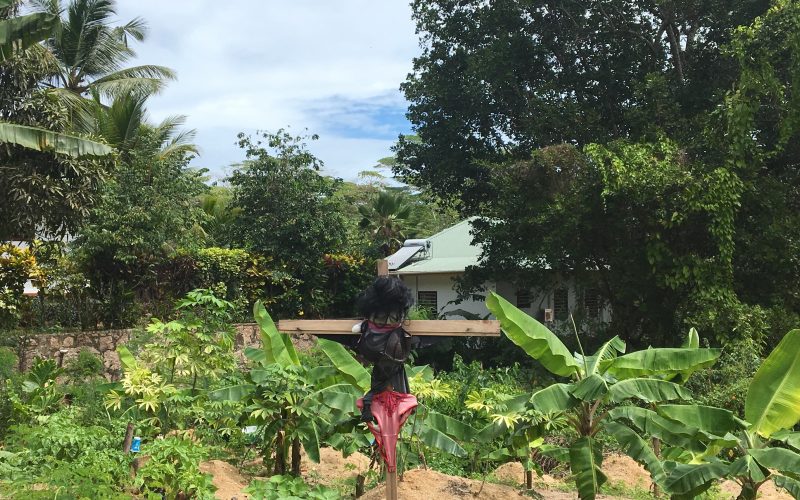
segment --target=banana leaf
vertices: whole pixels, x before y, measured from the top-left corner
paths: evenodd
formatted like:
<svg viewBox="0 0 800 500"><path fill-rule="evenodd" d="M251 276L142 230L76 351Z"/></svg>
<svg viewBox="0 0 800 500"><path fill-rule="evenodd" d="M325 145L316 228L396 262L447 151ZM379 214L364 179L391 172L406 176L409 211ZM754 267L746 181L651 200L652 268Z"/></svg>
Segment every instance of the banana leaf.
<svg viewBox="0 0 800 500"><path fill-rule="evenodd" d="M261 329L263 348L267 363L276 363L282 366L287 367L291 365L300 366L299 358L289 336L278 331L272 319L260 300L254 305L253 312L254 316Z"/></svg>
<svg viewBox="0 0 800 500"><path fill-rule="evenodd" d="M652 348L630 353L602 363L608 373L620 380L641 377L658 375L668 377L681 376L685 377L692 372L712 366L721 353L721 349L697 348Z"/></svg>
<svg viewBox="0 0 800 500"><path fill-rule="evenodd" d="M584 401L594 401L603 397L608 391L608 387L605 380L600 376L596 374L593 374L571 385L570 394L577 399Z"/></svg>
<svg viewBox="0 0 800 500"><path fill-rule="evenodd" d="M602 459L602 450L600 445L594 438L584 436L575 441L569 448L569 455L571 470L574 475L579 497L583 500L593 500L599 492L601 487L607 480L607 478L601 469Z"/></svg>
<svg viewBox="0 0 800 500"><path fill-rule="evenodd" d="M614 337L602 345L594 355L585 357L582 361L586 364L586 375L588 376L596 374L600 371L601 363L604 361L608 361L614 359L617 355L625 352L626 348L626 344L617 336Z"/></svg>
<svg viewBox="0 0 800 500"><path fill-rule="evenodd" d="M686 339L681 346L683 348L699 348L700 343L699 334L695 328L690 328Z"/></svg>
<svg viewBox="0 0 800 500"><path fill-rule="evenodd" d="M747 477L758 483L763 481L769 476L769 471L760 466L750 455L745 455L735 460L729 467L729 477Z"/></svg>
<svg viewBox="0 0 800 500"><path fill-rule="evenodd" d="M773 469L785 473L795 474L800 473L800 454L790 450L782 448L765 448L761 449L752 449L748 450L748 454L754 458L760 465L768 469Z"/></svg>
<svg viewBox="0 0 800 500"><path fill-rule="evenodd" d="M454 440L439 430L423 425L418 434L420 440L426 445L460 457L464 457L468 455L465 450Z"/></svg>
<svg viewBox="0 0 800 500"><path fill-rule="evenodd" d="M346 380L364 393L370 389L370 374L341 344L325 339L318 339L318 345L324 353Z"/></svg>
<svg viewBox="0 0 800 500"><path fill-rule="evenodd" d="M126 346L118 346L117 351L122 368L127 371L131 371L137 368L137 361L130 351Z"/></svg>
<svg viewBox="0 0 800 500"><path fill-rule="evenodd" d="M571 390L574 384L553 384L534 393L530 398L530 402L535 409L544 413L556 413L568 410L578 405L580 401L571 395Z"/></svg>
<svg viewBox="0 0 800 500"><path fill-rule="evenodd" d="M800 451L800 432L795 432L787 430L782 430L773 434L771 438L782 442L799 451Z"/></svg>
<svg viewBox="0 0 800 500"><path fill-rule="evenodd" d="M80 137L51 131L35 127L31 127L5 122L0 122L0 143L7 143L38 151L49 151L74 157L93 156L108 156L114 151L110 146L94 141Z"/></svg>
<svg viewBox="0 0 800 500"><path fill-rule="evenodd" d="M663 488L666 476L662 463L646 441L633 430L622 424L615 422L608 422L605 426L606 431L610 433L618 442L625 453L640 464L650 473L654 483Z"/></svg>
<svg viewBox="0 0 800 500"><path fill-rule="evenodd" d="M649 403L654 403L663 401L682 400L691 400L692 396L690 391L675 383L663 380L646 378L631 378L615 383L609 387L609 399L613 402L620 402L630 399L637 399Z"/></svg>
<svg viewBox="0 0 800 500"><path fill-rule="evenodd" d="M613 421L618 421L622 420L630 422L636 429L645 435L654 437L659 439L668 445L688 450L695 453L703 453L707 448L707 444L702 442L699 429L670 420L649 409L632 406L622 406L609 411L608 418Z"/></svg>
<svg viewBox="0 0 800 500"><path fill-rule="evenodd" d="M209 399L215 401L241 401L253 393L255 389L255 385L251 384L235 384L210 391L208 394Z"/></svg>
<svg viewBox="0 0 800 500"><path fill-rule="evenodd" d="M780 488L784 489L791 494L793 498L800 499L800 481L797 480L790 477L775 474L772 478L775 485Z"/></svg>
<svg viewBox="0 0 800 500"><path fill-rule="evenodd" d="M318 463L320 462L320 448L319 433L316 424L313 419L306 419L303 424L298 430L300 431L300 440L308 456L313 462Z"/></svg>
<svg viewBox="0 0 800 500"><path fill-rule="evenodd" d="M659 414L674 421L696 428L715 435L722 435L726 433L743 430L747 427L747 423L735 416L731 411L715 407L699 405L661 405L657 408Z"/></svg>
<svg viewBox="0 0 800 500"><path fill-rule="evenodd" d="M5 61L14 56L16 51L24 51L29 47L47 39L53 33L58 21L56 16L46 13L34 13L26 15L0 20L0 62ZM0 9L5 8L12 2L3 1Z"/></svg>
<svg viewBox="0 0 800 500"><path fill-rule="evenodd" d="M560 376L569 376L579 373L580 367L564 344L545 326L514 306L495 292L490 292L486 301L487 308L500 320L502 329L510 340L524 350L528 355L537 360L550 372Z"/></svg>
<svg viewBox="0 0 800 500"><path fill-rule="evenodd" d="M470 426L450 417L430 410L426 415L423 424L430 428L435 429L447 435L460 441L467 441L473 439L474 436L478 434L478 431Z"/></svg>
<svg viewBox="0 0 800 500"><path fill-rule="evenodd" d="M728 468L726 464L720 462L699 464L681 464L667 461L664 465L667 478L664 484L665 491L671 494L672 498L677 499L691 499L696 497L703 492L709 489L713 485L714 481L725 476L728 472Z"/></svg>
<svg viewBox="0 0 800 500"><path fill-rule="evenodd" d="M745 419L752 424L750 431L768 438L777 431L784 429L791 429L800 419L800 348L800 328L787 333L781 341L759 367L750 385L745 402Z"/></svg>

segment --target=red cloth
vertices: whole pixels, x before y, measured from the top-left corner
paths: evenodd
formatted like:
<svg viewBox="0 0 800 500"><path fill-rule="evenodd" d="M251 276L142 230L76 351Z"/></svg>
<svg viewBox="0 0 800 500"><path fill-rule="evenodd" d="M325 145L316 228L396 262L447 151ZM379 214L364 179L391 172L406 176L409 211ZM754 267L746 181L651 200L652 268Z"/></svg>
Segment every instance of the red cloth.
<svg viewBox="0 0 800 500"><path fill-rule="evenodd" d="M418 403L414 395L390 391L384 391L375 395L372 400L371 409L373 415L377 421L377 427L371 422L367 422L368 427L374 436L389 472L396 472L396 447L400 429ZM356 405L360 410L363 406L363 399L359 398Z"/></svg>

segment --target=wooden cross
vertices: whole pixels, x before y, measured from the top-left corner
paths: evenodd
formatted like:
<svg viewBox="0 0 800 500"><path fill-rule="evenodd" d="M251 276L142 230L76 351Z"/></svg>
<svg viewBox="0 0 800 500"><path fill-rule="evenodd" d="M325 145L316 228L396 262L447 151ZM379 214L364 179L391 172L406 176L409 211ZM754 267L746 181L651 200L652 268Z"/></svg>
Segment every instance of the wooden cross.
<svg viewBox="0 0 800 500"><path fill-rule="evenodd" d="M403 328L413 336L433 336L466 337L470 336L491 337L500 337L500 323L496 320L409 320L403 323ZM281 333L303 333L315 335L357 335L361 334L352 332L352 328L359 320L348 319L342 320L321 319L323 320L280 320L277 327Z"/></svg>
<svg viewBox="0 0 800 500"><path fill-rule="evenodd" d="M465 337L469 336L500 337L500 323L496 320L410 320L403 323L403 328L413 336L429 337ZM303 333L315 335L361 335L352 331L354 325L358 323L358 320L350 319L340 320L323 319L321 320L279 320L277 327L280 332L289 334ZM397 472L386 470L386 500L397 500Z"/></svg>

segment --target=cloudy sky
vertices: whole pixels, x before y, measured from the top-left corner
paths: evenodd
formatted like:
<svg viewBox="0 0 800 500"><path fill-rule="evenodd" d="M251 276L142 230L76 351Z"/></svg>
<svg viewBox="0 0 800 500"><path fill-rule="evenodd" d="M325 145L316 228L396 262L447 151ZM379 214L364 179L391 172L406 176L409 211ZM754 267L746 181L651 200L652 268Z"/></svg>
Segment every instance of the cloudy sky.
<svg viewBox="0 0 800 500"><path fill-rule="evenodd" d="M411 131L405 116L406 103L399 89L419 51L408 0L166 0L118 0L117 12L121 22L140 15L151 27L147 41L135 45L139 60L131 64L161 64L177 70L178 80L150 101L148 108L154 122L173 114L188 115L187 128L196 128L201 155L192 165L209 168L215 178L223 177L231 164L244 159L235 142L237 132L274 131L285 126L299 135L305 129L321 137L311 145L311 151L325 162L326 173L353 180L359 171L372 167L379 158L386 157L398 134Z"/></svg>

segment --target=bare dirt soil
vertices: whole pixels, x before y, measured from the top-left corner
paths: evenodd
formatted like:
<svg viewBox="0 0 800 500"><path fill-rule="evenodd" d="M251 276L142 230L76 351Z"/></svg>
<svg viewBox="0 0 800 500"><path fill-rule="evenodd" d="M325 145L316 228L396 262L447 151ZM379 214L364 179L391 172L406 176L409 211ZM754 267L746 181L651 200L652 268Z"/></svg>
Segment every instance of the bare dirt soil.
<svg viewBox="0 0 800 500"><path fill-rule="evenodd" d="M211 474L213 483L216 488L215 497L221 500L230 500L235 497L238 500L243 500L249 497L241 492L249 485L249 479L244 477L235 466L221 460L212 460L204 462L200 465L201 472Z"/></svg>
<svg viewBox="0 0 800 500"><path fill-rule="evenodd" d="M443 474L432 470L418 469L407 471L398 486L398 497L404 500L447 500L470 499L500 500L529 499L522 491L525 482L524 469L520 463L508 463L496 468L494 475L502 484L497 484ZM344 459L339 452L329 448L322 448L320 464L311 462L304 453L300 471L309 484L332 485L354 477L359 473L367 472L370 459L359 452ZM216 498L220 500L244 500L249 497L241 492L249 483L250 479L245 477L231 464L217 459L201 464L201 471L212 474L214 484L217 488ZM647 491L652 485L649 475L641 466L627 456L612 455L605 458L603 468L612 483L621 484L629 488ZM572 487L562 480L548 475L540 477L534 475L534 490L546 499L559 500L576 499L575 493L567 491ZM759 498L766 500L791 500L791 496L777 489L770 482L763 485L759 491ZM725 481L720 486L723 494L732 499L738 495L740 488L734 481ZM377 500L385 498L385 487L381 484L361 497L365 500ZM597 499L612 499L625 498L602 495Z"/></svg>

